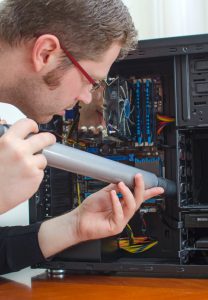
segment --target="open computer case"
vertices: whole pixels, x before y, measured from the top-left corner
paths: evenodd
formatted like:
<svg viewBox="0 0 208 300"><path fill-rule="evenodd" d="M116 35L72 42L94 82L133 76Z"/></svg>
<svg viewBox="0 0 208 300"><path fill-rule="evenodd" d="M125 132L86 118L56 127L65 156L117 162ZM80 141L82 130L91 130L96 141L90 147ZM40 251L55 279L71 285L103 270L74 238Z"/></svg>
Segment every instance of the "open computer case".
<svg viewBox="0 0 208 300"><path fill-rule="evenodd" d="M130 274L138 276L208 277L208 35L197 35L180 37L156 39L140 41L136 50L132 52L123 60L119 60L113 65L108 78L108 86L105 91L105 98L102 108L106 126L90 127L78 125L82 108L78 104L73 110L66 112L65 117L56 117L48 124L42 125L43 129L56 132L59 142L71 147L75 147L103 157L146 170L175 181L177 185L177 194L174 198L156 197L145 202L120 235L100 240L88 241L70 248L56 255L45 263L38 264L33 268L45 268L54 272L76 272ZM38 191L29 202L30 223L40 222L67 212L78 206L85 198L107 184L86 176L46 167L44 179Z"/></svg>

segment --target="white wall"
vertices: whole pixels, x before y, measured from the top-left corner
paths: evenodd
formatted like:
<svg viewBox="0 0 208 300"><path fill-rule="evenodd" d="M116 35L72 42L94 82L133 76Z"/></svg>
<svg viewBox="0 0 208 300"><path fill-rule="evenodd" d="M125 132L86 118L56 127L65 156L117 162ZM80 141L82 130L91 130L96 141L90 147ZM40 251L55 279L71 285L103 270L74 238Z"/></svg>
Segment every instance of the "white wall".
<svg viewBox="0 0 208 300"><path fill-rule="evenodd" d="M132 15L134 21L139 32L139 39L147 39L174 36L188 35L199 34L208 32L208 0L122 0L129 8Z"/></svg>

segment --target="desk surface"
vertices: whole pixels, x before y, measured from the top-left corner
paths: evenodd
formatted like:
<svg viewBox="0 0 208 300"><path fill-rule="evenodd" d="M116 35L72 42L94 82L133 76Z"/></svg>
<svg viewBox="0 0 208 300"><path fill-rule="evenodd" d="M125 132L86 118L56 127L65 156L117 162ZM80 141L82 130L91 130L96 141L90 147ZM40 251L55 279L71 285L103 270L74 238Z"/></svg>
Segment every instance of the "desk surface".
<svg viewBox="0 0 208 300"><path fill-rule="evenodd" d="M208 280L200 279L175 279L165 278L161 279L155 278L122 277L108 276L76 275L68 275L63 278L50 277L45 274L33 277L31 288L13 281L1 278L0 281L0 299L15 300L35 299L40 300L46 299L55 300L75 299L78 300L82 299L89 300L101 300L106 299L121 300L126 299L133 300L137 299L151 300L155 299L176 300L180 299L187 300L197 299L202 300L208 299Z"/></svg>

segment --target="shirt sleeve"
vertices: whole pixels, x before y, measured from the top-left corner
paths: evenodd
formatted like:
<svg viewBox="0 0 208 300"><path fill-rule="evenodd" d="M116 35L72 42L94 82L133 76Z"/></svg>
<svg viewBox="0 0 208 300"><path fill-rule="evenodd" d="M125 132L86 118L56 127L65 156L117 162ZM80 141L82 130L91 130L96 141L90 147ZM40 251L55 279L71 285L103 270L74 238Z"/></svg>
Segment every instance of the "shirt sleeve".
<svg viewBox="0 0 208 300"><path fill-rule="evenodd" d="M25 226L4 227L0 227L0 274L6 274L4 273L14 272L29 266L42 262L46 260L43 255L39 246L38 239L38 234L41 223L36 223L31 225Z"/></svg>

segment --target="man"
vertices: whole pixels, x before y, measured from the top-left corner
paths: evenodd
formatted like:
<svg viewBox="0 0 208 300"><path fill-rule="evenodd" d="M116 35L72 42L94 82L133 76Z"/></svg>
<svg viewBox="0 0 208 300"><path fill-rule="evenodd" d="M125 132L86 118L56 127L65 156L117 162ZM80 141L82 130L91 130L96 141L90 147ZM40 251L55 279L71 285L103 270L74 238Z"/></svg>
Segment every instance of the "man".
<svg viewBox="0 0 208 300"><path fill-rule="evenodd" d="M6 0L0 3L0 66L2 75L0 81L0 96L2 101L17 106L29 119L21 120L11 127L8 131L0 140L0 209L2 213L21 203L32 196L37 190L41 182L47 162L45 157L38 153L45 147L55 142L54 136L48 133L30 134L39 132L37 123L45 123L50 121L54 114L63 115L65 110L72 107L79 101L87 104L91 102L93 91L107 75L112 64L120 54L126 53L135 45L136 33L132 21L127 9L120 0L35 0ZM144 200L164 192L160 187L144 191L144 183L139 173L135 178L135 188L133 194L124 183L112 184L89 197L76 209L66 214L39 224L22 227L2 228L0 234L1 263L0 268L1 273L14 271L41 261L68 247L86 240L102 238L120 233ZM117 195L118 191L124 196L120 201Z"/></svg>

